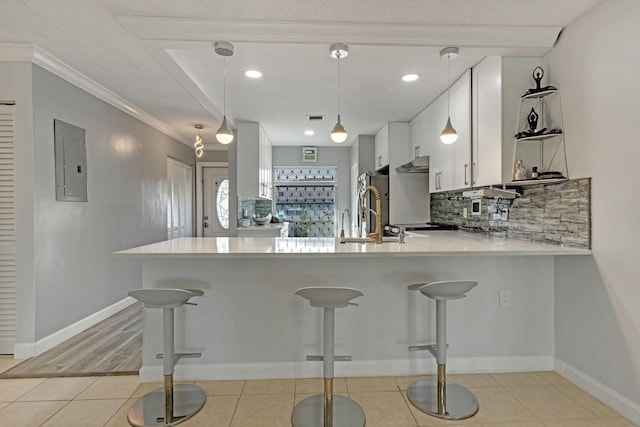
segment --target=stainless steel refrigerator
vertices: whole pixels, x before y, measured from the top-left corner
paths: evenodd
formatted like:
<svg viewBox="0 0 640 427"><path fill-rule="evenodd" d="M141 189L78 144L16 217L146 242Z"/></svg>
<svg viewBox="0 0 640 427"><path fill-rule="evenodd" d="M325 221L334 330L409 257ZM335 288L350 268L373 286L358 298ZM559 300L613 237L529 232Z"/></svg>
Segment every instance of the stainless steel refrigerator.
<svg viewBox="0 0 640 427"><path fill-rule="evenodd" d="M374 174L368 172L358 177L358 207L362 206L362 198L366 188L373 185L380 193L381 197L381 212L379 213L382 227L389 222L389 176ZM362 221L363 215L359 207L359 212L357 212L357 229L361 237L365 237L367 233L371 233L375 231L376 223L375 215L369 211L364 214L365 222ZM369 192L364 202L366 207L375 210L376 206L374 192Z"/></svg>

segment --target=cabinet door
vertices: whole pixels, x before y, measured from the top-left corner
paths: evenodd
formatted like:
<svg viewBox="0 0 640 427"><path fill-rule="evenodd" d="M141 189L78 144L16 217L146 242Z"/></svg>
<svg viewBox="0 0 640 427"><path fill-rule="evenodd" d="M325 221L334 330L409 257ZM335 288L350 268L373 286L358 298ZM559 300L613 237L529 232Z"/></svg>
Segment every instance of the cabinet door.
<svg viewBox="0 0 640 427"><path fill-rule="evenodd" d="M472 145L473 171L473 186L480 186L494 185L502 182L502 58L497 56L490 56L483 60L472 69L473 103L472 109L473 121L473 141Z"/></svg>
<svg viewBox="0 0 640 427"><path fill-rule="evenodd" d="M254 198L260 195L259 189L260 171L260 128L258 123L246 122L239 122L237 125L237 162L238 166L237 181L237 189L238 197L243 198Z"/></svg>
<svg viewBox="0 0 640 427"><path fill-rule="evenodd" d="M422 123L424 119L426 109L424 110L414 118L410 123L410 140L411 142L410 147L411 151L408 158L415 158L425 154L422 153L427 150L421 147L422 143Z"/></svg>
<svg viewBox="0 0 640 427"><path fill-rule="evenodd" d="M389 165L389 129L387 124L375 134L375 169L377 170Z"/></svg>
<svg viewBox="0 0 640 427"><path fill-rule="evenodd" d="M451 167L451 178L449 190L457 190L471 187L471 71L467 70L449 89L450 111L452 123L458 134L458 140L452 145L453 149L453 157Z"/></svg>
<svg viewBox="0 0 640 427"><path fill-rule="evenodd" d="M433 130L432 119L432 108L427 107L421 114L421 139L419 143L419 148L418 153L423 156L425 155L432 156L432 153L430 152L432 143L431 142ZM431 163L431 157L430 160Z"/></svg>
<svg viewBox="0 0 640 427"><path fill-rule="evenodd" d="M445 126L447 117L447 102L445 93L436 99L428 108L429 126L426 128L428 152L430 157L430 164L429 183L430 193L441 191L442 180L443 176L443 166L446 162L448 152L445 150L446 146L440 142L440 134Z"/></svg>

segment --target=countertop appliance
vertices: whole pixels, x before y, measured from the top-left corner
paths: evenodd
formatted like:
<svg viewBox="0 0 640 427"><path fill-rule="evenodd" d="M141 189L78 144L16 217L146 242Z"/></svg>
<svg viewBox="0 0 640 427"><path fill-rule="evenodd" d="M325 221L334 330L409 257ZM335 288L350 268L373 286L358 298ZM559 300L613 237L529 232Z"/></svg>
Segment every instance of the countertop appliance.
<svg viewBox="0 0 640 427"><path fill-rule="evenodd" d="M384 236L398 236L402 228L406 231L421 231L444 230L456 230L459 228L455 225L451 225L429 222L425 223L419 224L389 224L384 226Z"/></svg>
<svg viewBox="0 0 640 427"><path fill-rule="evenodd" d="M375 187L380 192L381 198L381 224L387 224L389 221L389 176L385 175L375 174L368 172L358 176L358 207L362 206L362 197L365 191L366 187L371 186ZM359 210L356 214L356 221L359 238L375 231L376 219L374 214L369 211L365 214L366 222L362 223L362 212ZM372 192L369 192L365 201L365 207L375 210L375 198Z"/></svg>
<svg viewBox="0 0 640 427"><path fill-rule="evenodd" d="M429 156L419 156L408 162L400 166L396 167L396 172L401 173L429 173Z"/></svg>

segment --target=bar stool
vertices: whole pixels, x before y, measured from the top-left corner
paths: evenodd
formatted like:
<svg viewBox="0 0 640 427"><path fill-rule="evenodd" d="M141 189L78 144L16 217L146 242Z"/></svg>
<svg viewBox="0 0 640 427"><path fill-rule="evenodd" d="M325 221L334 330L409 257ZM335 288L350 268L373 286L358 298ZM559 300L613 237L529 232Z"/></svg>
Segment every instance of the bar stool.
<svg viewBox="0 0 640 427"><path fill-rule="evenodd" d="M446 301L452 299L460 299L478 284L474 281L442 281L424 284L424 283L409 285L408 290L418 290L424 295L436 301L436 345L409 346L409 351L427 350L437 359L437 380L429 379L421 379L411 384L407 391L408 398L415 407L428 414L445 420L455 420L468 418L476 414L479 408L477 398L466 388L458 384L446 382L446 350L448 346L446 339Z"/></svg>
<svg viewBox="0 0 640 427"><path fill-rule="evenodd" d="M174 334L174 309L185 304L192 305L197 305L188 301L191 297L204 295L202 290L177 289L166 289L158 288L129 291L129 295L144 304L145 308L162 308L163 320L163 353L157 354L155 358L163 360L164 386L148 393L134 403L128 413L128 422L133 426L141 427L154 426L173 426L187 420L198 412L204 405L206 398L206 394L200 387L190 384L177 384L174 388L173 379L174 367L180 358L199 358L202 353L175 353Z"/></svg>
<svg viewBox="0 0 640 427"><path fill-rule="evenodd" d="M307 356L307 360L322 360L324 373L324 394L308 397L297 404L292 413L292 427L363 427L365 423L365 416L361 407L354 401L346 397L333 395L334 360L341 361L351 361L351 356L334 356L334 320L335 308L339 308L357 304L349 302L353 299L363 295L360 290L349 288L323 287L309 287L298 289L295 294L309 300L311 306L323 308L324 316L323 325L324 331L323 356Z"/></svg>

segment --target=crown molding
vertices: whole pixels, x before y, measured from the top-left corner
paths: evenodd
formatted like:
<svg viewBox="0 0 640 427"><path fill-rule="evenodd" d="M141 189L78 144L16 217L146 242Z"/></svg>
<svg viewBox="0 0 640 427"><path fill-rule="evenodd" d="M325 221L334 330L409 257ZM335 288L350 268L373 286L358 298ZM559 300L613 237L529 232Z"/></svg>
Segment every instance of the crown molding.
<svg viewBox="0 0 640 427"><path fill-rule="evenodd" d="M22 61L31 62L41 67L98 98L167 135L187 145L191 146L191 141L178 134L173 128L100 84L36 46L28 44L6 43L0 43L0 61Z"/></svg>
<svg viewBox="0 0 640 427"><path fill-rule="evenodd" d="M305 43L333 43L336 39L349 44L423 46L497 47L504 48L551 48L555 43L562 28L557 26L500 26L454 25L379 24L363 23L344 23L273 21L220 21L205 19L137 16L117 16L116 20L133 36L142 40L182 40L195 41L232 40L236 42Z"/></svg>

